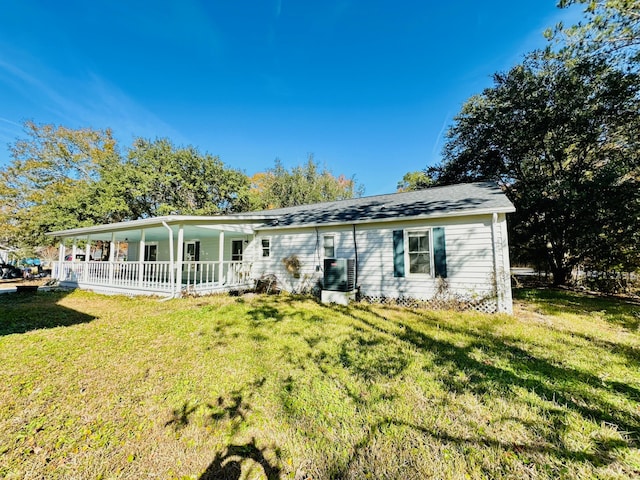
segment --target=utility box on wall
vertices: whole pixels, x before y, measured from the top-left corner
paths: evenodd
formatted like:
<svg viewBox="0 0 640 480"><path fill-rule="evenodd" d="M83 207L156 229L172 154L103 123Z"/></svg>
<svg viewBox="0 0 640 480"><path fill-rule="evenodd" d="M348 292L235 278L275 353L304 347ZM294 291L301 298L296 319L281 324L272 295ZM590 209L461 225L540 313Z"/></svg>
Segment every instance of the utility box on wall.
<svg viewBox="0 0 640 480"><path fill-rule="evenodd" d="M354 259L324 259L324 282L323 289L330 291L349 292L355 289L356 274L355 269L356 268Z"/></svg>

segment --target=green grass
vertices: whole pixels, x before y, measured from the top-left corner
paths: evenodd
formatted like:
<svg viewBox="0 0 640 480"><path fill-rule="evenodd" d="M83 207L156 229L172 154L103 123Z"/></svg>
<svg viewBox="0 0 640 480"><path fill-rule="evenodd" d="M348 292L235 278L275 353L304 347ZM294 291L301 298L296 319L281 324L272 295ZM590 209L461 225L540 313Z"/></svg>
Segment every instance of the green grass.
<svg viewBox="0 0 640 480"><path fill-rule="evenodd" d="M631 478L640 474L640 305L555 291L526 290L517 292L515 316L423 311L379 306L327 307L308 299L289 297L208 297L168 301L101 296L83 292L0 296L0 478L106 479L119 478L199 479L280 478L300 479L423 478Z"/></svg>

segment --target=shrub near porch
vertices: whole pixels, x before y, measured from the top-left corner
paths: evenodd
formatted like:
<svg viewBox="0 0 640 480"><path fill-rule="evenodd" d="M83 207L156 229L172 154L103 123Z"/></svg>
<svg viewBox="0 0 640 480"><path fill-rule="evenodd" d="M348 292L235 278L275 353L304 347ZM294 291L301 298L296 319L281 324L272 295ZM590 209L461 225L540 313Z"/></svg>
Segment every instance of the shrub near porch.
<svg viewBox="0 0 640 480"><path fill-rule="evenodd" d="M84 292L39 294L35 296L0 296L0 365L0 476L11 478L239 478L241 468L245 478L505 478L626 478L640 475L639 439L640 410L640 306L562 293L522 291L514 317L468 313L434 312L375 306L326 307L307 299L284 296L206 297L164 302L146 298L105 297Z"/></svg>

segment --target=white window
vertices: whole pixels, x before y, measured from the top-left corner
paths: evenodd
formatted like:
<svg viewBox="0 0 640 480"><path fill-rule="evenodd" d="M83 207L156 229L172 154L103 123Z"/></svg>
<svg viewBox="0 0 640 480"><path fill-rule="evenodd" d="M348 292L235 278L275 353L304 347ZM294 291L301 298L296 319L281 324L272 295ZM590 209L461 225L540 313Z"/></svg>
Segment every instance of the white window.
<svg viewBox="0 0 640 480"><path fill-rule="evenodd" d="M263 257L269 257L270 255L270 239L268 238L264 238L261 240L262 256Z"/></svg>
<svg viewBox="0 0 640 480"><path fill-rule="evenodd" d="M430 229L425 230L413 231L406 231L406 240L409 269L409 274L431 274L431 240Z"/></svg>
<svg viewBox="0 0 640 480"><path fill-rule="evenodd" d="M323 240L324 252L324 257L327 258L335 258L335 237L333 236L324 236Z"/></svg>

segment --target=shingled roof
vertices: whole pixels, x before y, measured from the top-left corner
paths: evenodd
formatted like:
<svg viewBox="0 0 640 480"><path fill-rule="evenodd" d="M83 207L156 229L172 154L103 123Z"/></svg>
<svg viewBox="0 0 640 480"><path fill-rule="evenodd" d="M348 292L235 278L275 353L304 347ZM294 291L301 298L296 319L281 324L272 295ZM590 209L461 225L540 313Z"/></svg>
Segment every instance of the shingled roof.
<svg viewBox="0 0 640 480"><path fill-rule="evenodd" d="M494 182L480 182L437 187L415 191L374 196L277 209L260 212L251 212L246 215L262 214L277 218L267 222L258 229L271 228L288 228L319 225L363 223L375 221L383 221L431 217L456 216L483 213L506 213L515 211L514 206Z"/></svg>
<svg viewBox="0 0 640 480"><path fill-rule="evenodd" d="M95 239L98 234L106 235L115 231L129 231L142 228L166 228L166 224L173 225L182 223L201 224L207 223L211 225L244 222L251 225L254 230L379 222L412 219L513 212L515 208L495 183L484 182L438 187L409 192L374 196L262 211L210 216L195 216L173 215L50 232L46 234L66 238L90 235Z"/></svg>

